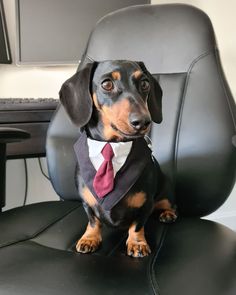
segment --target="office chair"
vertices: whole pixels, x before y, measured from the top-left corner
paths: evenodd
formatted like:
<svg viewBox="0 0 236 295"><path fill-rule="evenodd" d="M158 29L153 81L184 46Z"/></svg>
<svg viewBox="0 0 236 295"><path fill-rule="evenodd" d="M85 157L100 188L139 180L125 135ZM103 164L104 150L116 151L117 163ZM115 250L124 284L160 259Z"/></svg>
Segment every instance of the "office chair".
<svg viewBox="0 0 236 295"><path fill-rule="evenodd" d="M5 205L5 201L6 181L6 170L7 152L6 147L7 149L7 144L11 143L20 142L29 138L30 138L30 134L24 130L16 128L8 127L3 126L5 127L0 127L0 213Z"/></svg>
<svg viewBox="0 0 236 295"><path fill-rule="evenodd" d="M110 14L100 20L90 37L79 70L89 62L111 59L129 59L144 62L146 66L159 81L163 90L163 121L161 125L153 124L151 132L153 151L163 170L171 179L175 186L179 216L176 223L168 225L160 223L154 216L150 217L146 227L146 237L152 250L152 254L142 259L132 259L125 254L126 232L107 228L103 231L103 244L97 252L86 255L75 253L75 243L85 230L87 219L76 192L74 178L76 162L72 147L78 136L78 130L70 121L62 106L59 107L49 128L46 147L48 164L52 184L62 201L41 203L13 209L0 214L0 294L48 295L59 294L132 294L230 295L236 294L236 233L223 225L199 218L218 209L228 197L234 184L236 167L236 152L231 140L235 134L235 104L223 73L211 21L205 13L191 6L178 4L169 5L143 5L126 8Z"/></svg>

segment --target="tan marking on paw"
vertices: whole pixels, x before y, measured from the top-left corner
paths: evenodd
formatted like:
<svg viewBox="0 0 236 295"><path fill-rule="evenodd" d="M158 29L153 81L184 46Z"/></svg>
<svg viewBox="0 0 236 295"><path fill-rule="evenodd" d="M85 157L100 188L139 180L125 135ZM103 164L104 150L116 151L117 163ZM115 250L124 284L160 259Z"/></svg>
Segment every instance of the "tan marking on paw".
<svg viewBox="0 0 236 295"><path fill-rule="evenodd" d="M150 248L145 238L144 234L144 230L143 226L138 232L135 232L136 224L132 224L130 228L129 229L129 234L128 238L126 242L127 248L127 255L137 258L139 257L143 257L148 256L151 252Z"/></svg>
<svg viewBox="0 0 236 295"><path fill-rule="evenodd" d="M168 199L163 199L155 203L154 208L155 209L160 211L160 210L162 211L159 216L159 220L164 223L171 223L176 221L177 217L176 210L172 208L171 204Z"/></svg>
<svg viewBox="0 0 236 295"><path fill-rule="evenodd" d="M173 210L166 210L161 213L159 217L159 220L164 223L172 223L176 221L177 217L175 210L171 209Z"/></svg>
<svg viewBox="0 0 236 295"><path fill-rule="evenodd" d="M102 240L101 233L101 224L99 220L97 218L94 225L95 226L91 226L89 222L88 225L84 234L78 242L77 241L76 247L76 251L82 253L90 253L96 251L99 246L100 245Z"/></svg>

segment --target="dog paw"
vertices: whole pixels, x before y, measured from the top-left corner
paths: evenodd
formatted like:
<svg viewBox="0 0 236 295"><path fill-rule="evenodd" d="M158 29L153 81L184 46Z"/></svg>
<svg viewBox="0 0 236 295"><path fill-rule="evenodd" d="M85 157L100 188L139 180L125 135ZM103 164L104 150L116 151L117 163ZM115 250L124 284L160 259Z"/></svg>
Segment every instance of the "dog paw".
<svg viewBox="0 0 236 295"><path fill-rule="evenodd" d="M101 242L101 240L100 239L92 238L88 238L82 237L77 243L76 247L76 251L80 253L91 253L97 250Z"/></svg>
<svg viewBox="0 0 236 295"><path fill-rule="evenodd" d="M177 217L177 216L174 210L166 210L162 212L159 217L160 222L165 223L172 223L176 221Z"/></svg>
<svg viewBox="0 0 236 295"><path fill-rule="evenodd" d="M127 255L133 257L137 258L142 257L148 256L151 252L149 245L146 242L142 241L128 241L127 244Z"/></svg>

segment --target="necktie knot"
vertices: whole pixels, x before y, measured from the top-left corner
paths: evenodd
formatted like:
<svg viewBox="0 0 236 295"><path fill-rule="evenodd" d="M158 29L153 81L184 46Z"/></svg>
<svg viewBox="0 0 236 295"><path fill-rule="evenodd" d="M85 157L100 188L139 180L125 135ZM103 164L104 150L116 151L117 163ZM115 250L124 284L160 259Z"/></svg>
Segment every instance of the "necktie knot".
<svg viewBox="0 0 236 295"><path fill-rule="evenodd" d="M106 161L111 161L114 156L114 153L112 148L110 144L108 142L103 148L101 152L103 156Z"/></svg>

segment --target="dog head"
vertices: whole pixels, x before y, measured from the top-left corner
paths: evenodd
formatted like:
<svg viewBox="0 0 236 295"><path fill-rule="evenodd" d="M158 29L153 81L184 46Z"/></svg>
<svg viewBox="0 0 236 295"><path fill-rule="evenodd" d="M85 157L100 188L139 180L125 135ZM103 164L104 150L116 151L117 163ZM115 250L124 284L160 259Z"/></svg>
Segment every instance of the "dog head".
<svg viewBox="0 0 236 295"><path fill-rule="evenodd" d="M89 63L64 83L60 91L60 97L61 101L73 123L79 127L98 128L100 133L102 134L100 139L108 141L115 140L113 141L131 140L138 137L143 136L149 131L151 120L157 123L162 122L162 91L158 83L148 71L142 62L124 61L108 61Z"/></svg>

